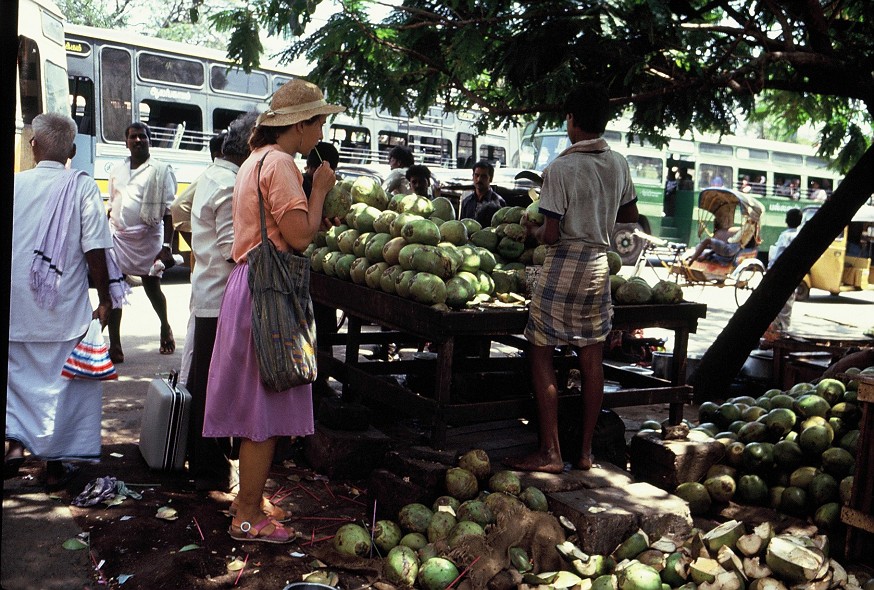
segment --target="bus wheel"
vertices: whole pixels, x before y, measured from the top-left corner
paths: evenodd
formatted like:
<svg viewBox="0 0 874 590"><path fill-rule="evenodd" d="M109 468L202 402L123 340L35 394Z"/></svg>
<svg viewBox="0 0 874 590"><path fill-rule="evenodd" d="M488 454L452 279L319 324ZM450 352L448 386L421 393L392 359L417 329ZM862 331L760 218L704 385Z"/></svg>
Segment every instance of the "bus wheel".
<svg viewBox="0 0 874 590"><path fill-rule="evenodd" d="M640 228L645 231L638 223L616 223L611 238L611 249L618 253L622 260L623 265L634 265L644 247L644 241L633 233L636 228Z"/></svg>
<svg viewBox="0 0 874 590"><path fill-rule="evenodd" d="M810 287L808 286L806 282L802 281L798 286L795 291L795 301L804 301L808 299L810 291Z"/></svg>

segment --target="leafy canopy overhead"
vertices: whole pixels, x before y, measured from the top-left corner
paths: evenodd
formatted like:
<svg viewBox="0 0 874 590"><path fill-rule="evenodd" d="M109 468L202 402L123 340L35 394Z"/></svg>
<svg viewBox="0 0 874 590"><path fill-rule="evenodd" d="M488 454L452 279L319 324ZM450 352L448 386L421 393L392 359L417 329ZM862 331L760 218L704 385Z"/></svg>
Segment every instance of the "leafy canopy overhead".
<svg viewBox="0 0 874 590"><path fill-rule="evenodd" d="M670 127L680 131L730 133L738 128L738 115L793 131L806 122L820 126L822 154L836 154L845 169L857 159L870 142L866 134L874 105L874 3L869 0L606 0L404 0L377 22L369 17L373 9L387 4L366 0L338 0L339 10L314 32L306 29L320 0L252 0L213 18L218 27L233 31L228 54L248 67L257 65L262 50L257 27L265 25L270 33L295 38L281 57L290 61L305 56L314 66L308 78L327 89L333 100L352 105L378 105L394 112L422 113L435 104L449 111L474 109L482 113L481 125L497 126L535 118L548 125L563 121L562 102L569 88L583 81L597 81L608 87L617 111L628 109L633 130L658 142Z"/></svg>

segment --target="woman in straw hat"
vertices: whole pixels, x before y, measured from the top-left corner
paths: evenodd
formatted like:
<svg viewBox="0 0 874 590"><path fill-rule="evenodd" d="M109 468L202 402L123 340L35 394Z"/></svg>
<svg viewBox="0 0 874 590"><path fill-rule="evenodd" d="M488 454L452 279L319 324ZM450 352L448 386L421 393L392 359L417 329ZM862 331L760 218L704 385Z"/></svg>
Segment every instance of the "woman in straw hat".
<svg viewBox="0 0 874 590"><path fill-rule="evenodd" d="M313 174L312 192L308 201L302 187L302 175L295 162L295 154L307 155L321 138L327 115L343 111L345 107L327 104L319 87L298 78L282 86L272 98L269 110L260 115L249 141L252 153L239 169L233 195L233 216L234 238L232 257L237 264L228 281L219 316L207 390L203 435L209 437L236 437L242 440L239 457L240 477L239 492L231 507L232 521L229 533L233 539L285 544L294 539L294 531L280 523L289 519L289 513L265 499L263 493L278 437L310 435L314 432L311 385L304 385L281 392L269 391L261 382L251 327L252 304L248 283L247 253L261 242L258 190L260 186L266 213L266 225L269 238L280 251L303 251L313 239L322 222L321 212L326 195L335 183L335 175L326 161Z"/></svg>

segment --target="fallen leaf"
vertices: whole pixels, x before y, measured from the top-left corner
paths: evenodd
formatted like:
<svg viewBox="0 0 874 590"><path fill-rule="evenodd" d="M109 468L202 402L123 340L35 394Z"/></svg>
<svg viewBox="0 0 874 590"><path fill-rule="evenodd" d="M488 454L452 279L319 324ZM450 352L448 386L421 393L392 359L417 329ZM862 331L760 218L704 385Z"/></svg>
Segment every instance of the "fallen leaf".
<svg viewBox="0 0 874 590"><path fill-rule="evenodd" d="M300 476L296 474L289 474L287 477L288 480L295 482L300 482L301 480Z"/></svg>
<svg viewBox="0 0 874 590"><path fill-rule="evenodd" d="M126 521L135 518L134 516L128 515L124 515L126 516L123 516L118 520L122 521Z"/></svg>
<svg viewBox="0 0 874 590"><path fill-rule="evenodd" d="M113 452L109 454L111 455L109 456L116 458L121 458L125 456L121 453Z"/></svg>
<svg viewBox="0 0 874 590"><path fill-rule="evenodd" d="M119 586L123 584L135 575L131 574L120 574L118 577Z"/></svg>
<svg viewBox="0 0 874 590"><path fill-rule="evenodd" d="M306 554L300 552L294 551L289 553L290 556L296 558L300 558L305 556Z"/></svg>
<svg viewBox="0 0 874 590"><path fill-rule="evenodd" d="M227 566L228 571L232 572L241 570L244 566L244 561L238 558L233 559Z"/></svg>
<svg viewBox="0 0 874 590"><path fill-rule="evenodd" d="M116 495L102 502L104 504L108 507L119 505L125 501L126 496L120 494L116 494Z"/></svg>
<svg viewBox="0 0 874 590"><path fill-rule="evenodd" d="M196 544L188 544L183 547L178 551L180 552L184 552L193 550L201 548L200 547L200 546Z"/></svg>
<svg viewBox="0 0 874 590"><path fill-rule="evenodd" d="M77 538L70 538L63 542L63 547L68 550L80 550L88 547L88 544Z"/></svg>
<svg viewBox="0 0 874 590"><path fill-rule="evenodd" d="M162 519L170 521L175 520L179 517L175 509L168 506L164 506L157 509L156 517Z"/></svg>

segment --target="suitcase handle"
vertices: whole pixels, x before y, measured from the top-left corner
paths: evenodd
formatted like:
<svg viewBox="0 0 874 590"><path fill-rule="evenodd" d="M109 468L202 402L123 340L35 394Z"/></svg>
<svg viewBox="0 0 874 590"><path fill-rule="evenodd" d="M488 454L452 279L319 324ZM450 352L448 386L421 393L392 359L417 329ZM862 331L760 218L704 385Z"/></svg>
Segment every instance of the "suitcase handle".
<svg viewBox="0 0 874 590"><path fill-rule="evenodd" d="M168 381L172 389L176 389L178 381L178 370L172 369L168 376Z"/></svg>

